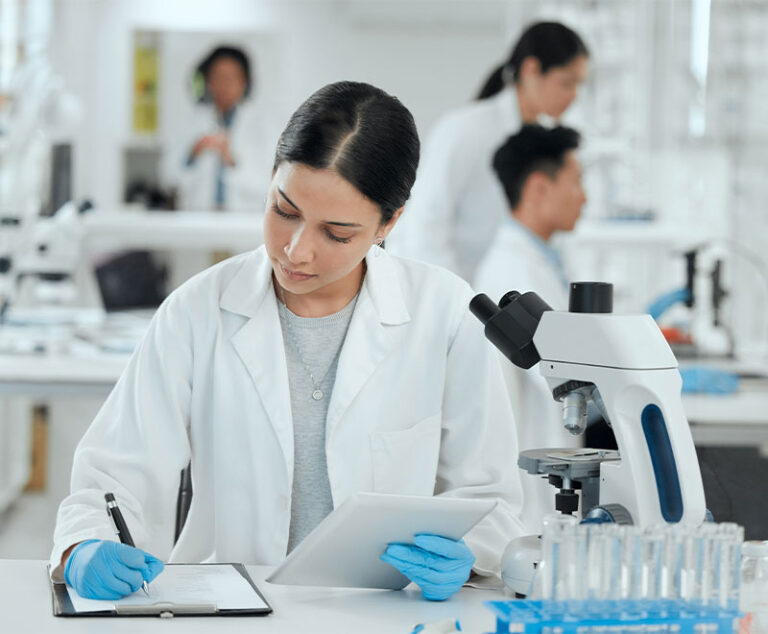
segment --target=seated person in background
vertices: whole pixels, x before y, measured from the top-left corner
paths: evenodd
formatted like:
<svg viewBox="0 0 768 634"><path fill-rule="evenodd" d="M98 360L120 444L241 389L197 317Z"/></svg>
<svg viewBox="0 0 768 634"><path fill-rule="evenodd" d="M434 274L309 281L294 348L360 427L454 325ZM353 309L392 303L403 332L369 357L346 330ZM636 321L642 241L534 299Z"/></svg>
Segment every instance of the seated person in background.
<svg viewBox="0 0 768 634"><path fill-rule="evenodd" d="M498 359L468 307L472 292L468 284L447 270L390 255L379 246L398 221L415 178L420 146L413 117L399 100L368 84L341 82L318 90L293 114L278 142L265 210L263 246L204 271L173 292L157 312L140 347L75 451L70 494L59 507L51 561L53 578L65 578L83 596L110 600L129 593L156 575L163 564L147 552L169 562L238 562L275 566L336 507L355 491L497 499L497 507L461 541L427 535L415 537L415 544L390 545L383 557L419 586L427 599L444 599L458 590L471 574L498 575L501 555L509 540L522 534L520 477L513 458L517 451L514 422ZM138 548L117 544L104 507L104 491L114 492ZM180 473L190 462L194 493L184 527L174 544L174 518Z"/></svg>
<svg viewBox="0 0 768 634"><path fill-rule="evenodd" d="M565 127L546 128L536 125L524 125L518 133L510 137L494 156L492 165L503 186L509 205L510 215L500 227L490 248L481 262L474 283L475 290L488 294L496 302L509 290L534 291L556 310L568 310L568 280L560 255L549 242L556 231L572 231L586 199L581 182L581 169L576 153L581 138L576 131ZM553 400L549 387L536 368L524 370L503 359L515 415L520 450L554 447L576 447L581 445L580 438L572 436L562 425L561 405ZM523 518L533 531L540 531L543 515L554 511L555 489L543 479L522 473L525 500Z"/></svg>

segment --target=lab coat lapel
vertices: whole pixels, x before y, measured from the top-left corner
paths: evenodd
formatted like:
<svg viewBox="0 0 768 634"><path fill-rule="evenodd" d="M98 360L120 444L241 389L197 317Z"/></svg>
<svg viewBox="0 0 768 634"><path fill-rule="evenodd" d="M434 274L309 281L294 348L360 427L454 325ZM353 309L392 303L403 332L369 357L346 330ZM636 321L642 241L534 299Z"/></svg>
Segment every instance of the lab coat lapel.
<svg viewBox="0 0 768 634"><path fill-rule="evenodd" d="M271 265L262 247L251 255L255 259L243 266L223 292L220 304L223 309L246 316L248 320L230 336L230 340L237 354L245 366L261 399L270 422L281 446L289 474L293 470L293 436L289 386L283 340L275 296L272 288Z"/></svg>
<svg viewBox="0 0 768 634"><path fill-rule="evenodd" d="M326 438L330 438L352 402L394 347L396 339L396 327L410 320L397 272L397 263L380 247L373 247L366 258L367 272L339 359L337 374L326 419Z"/></svg>

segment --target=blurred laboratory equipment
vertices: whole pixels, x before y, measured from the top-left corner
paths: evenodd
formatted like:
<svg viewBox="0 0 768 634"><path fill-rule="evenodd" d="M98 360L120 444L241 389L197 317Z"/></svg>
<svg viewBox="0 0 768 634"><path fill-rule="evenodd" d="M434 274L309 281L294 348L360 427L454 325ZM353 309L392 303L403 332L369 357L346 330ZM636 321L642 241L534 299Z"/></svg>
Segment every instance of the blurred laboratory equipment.
<svg viewBox="0 0 768 634"><path fill-rule="evenodd" d="M54 296L65 292L64 285L44 290L42 282L69 276L75 272L74 262L79 254L80 240L79 224L74 218L76 212L67 201L71 199L71 146L68 141L81 116L80 103L65 88L63 81L53 70L49 62L48 47L53 18L53 0L30 0L24 3L10 0L2 4L3 47L0 68L0 204L0 318L8 320L12 311L11 302L18 307L35 295L40 296L51 290ZM38 288L33 292L31 288L33 279Z"/></svg>
<svg viewBox="0 0 768 634"><path fill-rule="evenodd" d="M768 632L768 541L748 541L742 546L741 584L740 609L745 613L741 633L746 634L755 634Z"/></svg>
<svg viewBox="0 0 768 634"><path fill-rule="evenodd" d="M6 310L10 302L11 295L15 286L11 271L13 261L12 257L19 231L20 219L12 215L6 216L0 216L0 324L2 321Z"/></svg>
<svg viewBox="0 0 768 634"><path fill-rule="evenodd" d="M488 602L500 621L497 632L523 631L532 632L577 631L581 633L604 632L713 632L732 634L738 627L741 579L755 578L752 552L745 543L742 563L743 528L733 523L671 524L642 527L630 525L580 523L574 518L550 515L544 522L542 557L534 586L533 600ZM742 605L748 595L741 593Z"/></svg>
<svg viewBox="0 0 768 634"><path fill-rule="evenodd" d="M91 264L83 256L83 243L84 230L82 215L91 208L89 202L78 206L69 201L52 215L34 218L14 218L5 225L0 223L0 236L9 232L7 238L0 237L0 257L6 262L3 287L1 323L21 325L47 323L69 323L85 320L96 324L103 319L102 302Z"/></svg>
<svg viewBox="0 0 768 634"><path fill-rule="evenodd" d="M5 323L18 296L19 261L33 254L24 251L22 244L32 237L32 228L41 216L49 214L71 199L72 135L81 115L80 103L66 88L64 82L49 64L48 47L53 24L54 0L3 0L0 16L0 323ZM30 403L25 399L12 397L0 399L0 510L5 509L22 491L30 477L31 439ZM37 354L43 342L50 342L62 334L47 332L28 337L18 330L4 326L0 331L0 354L10 350L24 354ZM6 362L6 368L15 369L16 364Z"/></svg>
<svg viewBox="0 0 768 634"><path fill-rule="evenodd" d="M564 515L573 515L581 508L581 516L593 521L632 524L642 528L668 523L696 527L704 521L706 513L702 481L693 441L681 401L681 380L674 354L650 315L612 315L612 285L603 283L584 282L570 284L569 311L555 311L533 292L522 294L512 290L501 298L498 305L484 294L476 295L469 308L485 326L485 335L512 362L526 370L539 363L539 370L546 379L554 399L563 403L563 426L574 434L582 434L586 426L588 403L593 403L614 431L619 451L545 448L520 452L518 465L533 476L546 476L557 489L555 508ZM501 572L516 593L528 594L535 565L523 571L516 568L541 558L529 535L518 540L519 550L534 549L530 555L508 560L513 569Z"/></svg>
<svg viewBox="0 0 768 634"><path fill-rule="evenodd" d="M764 315L768 309L768 274L762 257L741 243L731 239L713 239L703 243L696 243L680 250L680 261L685 261L685 284L678 288L668 289L651 303L647 310L660 325L664 334L678 359L701 359L713 361L741 356L744 346L750 344L755 348L768 350L768 320L764 319L759 331L749 334L742 332L733 298L741 285L743 295L745 282L742 272L734 273L741 264L747 264L759 278L760 283L748 289L753 303L752 313Z"/></svg>
<svg viewBox="0 0 768 634"><path fill-rule="evenodd" d="M686 264L686 283L684 287L667 292L654 300L647 311L658 323L666 312L678 305L685 306L688 310L686 319L666 328L662 327L662 331L677 358L686 358L703 356L712 357L732 357L734 352L734 336L723 317L723 303L729 293L723 286L724 258L718 254L712 256L709 252L705 253L706 261L703 261L702 248L693 248L683 253Z"/></svg>
<svg viewBox="0 0 768 634"><path fill-rule="evenodd" d="M26 29L14 23L12 12L4 16L4 35L13 34L17 48L4 49L3 65L0 79L0 208L25 217L51 212L69 198L69 179L71 167L71 157L67 143L82 116L80 103L65 87L61 78L52 69L48 58L47 43L52 17L52 0L32 0L27 4ZM4 3L4 8L10 8L15 2Z"/></svg>

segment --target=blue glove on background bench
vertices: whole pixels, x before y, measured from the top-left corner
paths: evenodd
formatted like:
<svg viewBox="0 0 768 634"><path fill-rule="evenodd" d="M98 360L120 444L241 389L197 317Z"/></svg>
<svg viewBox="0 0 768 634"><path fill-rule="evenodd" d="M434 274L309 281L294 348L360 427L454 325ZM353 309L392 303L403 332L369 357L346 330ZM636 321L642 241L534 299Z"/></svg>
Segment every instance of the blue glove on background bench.
<svg viewBox="0 0 768 634"><path fill-rule="evenodd" d="M738 390L740 382L739 377L735 374L714 368L704 367L684 367L679 370L682 378L682 393L731 394Z"/></svg>

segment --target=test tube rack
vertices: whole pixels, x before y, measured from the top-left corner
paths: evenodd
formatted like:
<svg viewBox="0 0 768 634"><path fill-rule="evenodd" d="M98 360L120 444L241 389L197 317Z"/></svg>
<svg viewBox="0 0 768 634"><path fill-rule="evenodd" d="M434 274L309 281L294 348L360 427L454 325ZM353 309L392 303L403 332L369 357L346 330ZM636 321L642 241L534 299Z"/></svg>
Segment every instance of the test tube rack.
<svg viewBox="0 0 768 634"><path fill-rule="evenodd" d="M611 634L629 632L635 633L716 634L732 634L738 631L738 624L741 614L735 609L724 609L715 605L705 605L700 602L665 599L653 600L616 600L548 601L524 600L491 601L484 603L496 614L496 629L493 634L515 632L530 634Z"/></svg>

